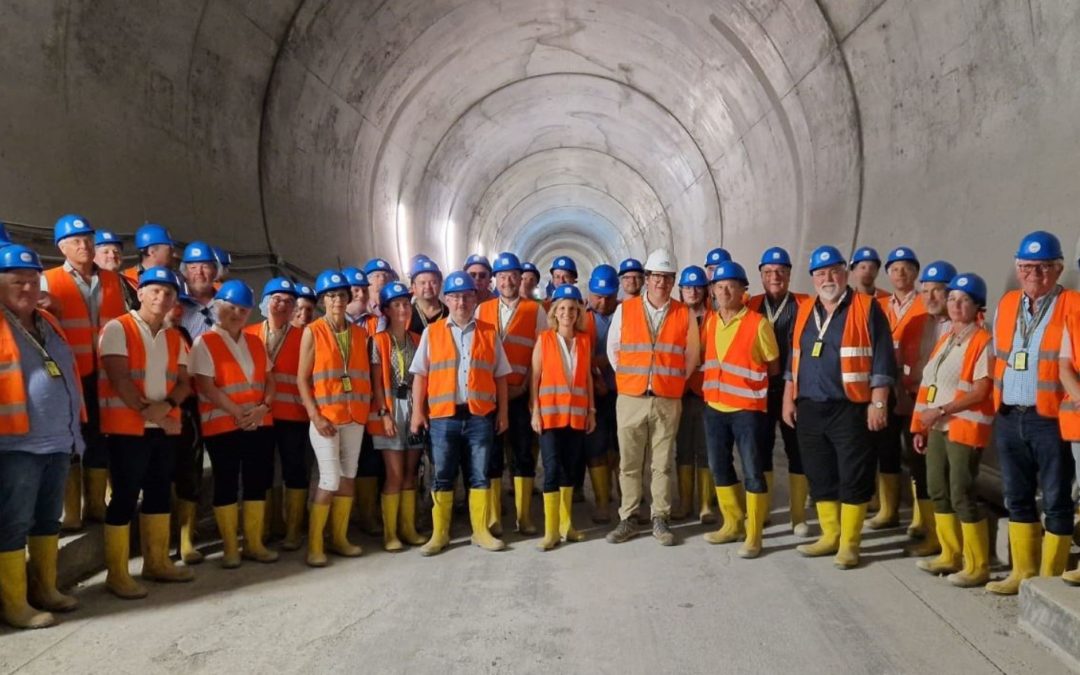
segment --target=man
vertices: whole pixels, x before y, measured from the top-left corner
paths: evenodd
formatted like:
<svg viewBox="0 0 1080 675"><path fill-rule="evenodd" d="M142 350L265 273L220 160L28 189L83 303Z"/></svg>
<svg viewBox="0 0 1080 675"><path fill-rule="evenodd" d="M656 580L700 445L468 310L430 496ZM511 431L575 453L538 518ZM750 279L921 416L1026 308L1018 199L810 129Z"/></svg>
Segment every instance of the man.
<svg viewBox="0 0 1080 675"><path fill-rule="evenodd" d="M381 258L372 258L365 263L363 271L370 285L369 292L369 302L368 311L374 315L381 317L381 311L379 299L382 288L391 281L397 279L397 274L389 262ZM369 331L371 335L376 331Z"/></svg>
<svg viewBox="0 0 1080 675"><path fill-rule="evenodd" d="M302 328L311 323L314 319L317 300L316 296L311 287L304 284L297 284L297 291L298 295L295 312L291 320L291 325L296 328Z"/></svg>
<svg viewBox="0 0 1080 675"><path fill-rule="evenodd" d="M87 448L81 464L73 466L68 476L63 528L70 531L81 528L83 518L100 523L105 517L105 496L108 477L106 443L99 430L100 420L97 392L97 343L102 325L127 311L122 281L117 273L98 268L94 262L94 228L83 216L69 214L59 218L54 227L54 240L66 260L63 265L46 271L41 277L41 291L50 293L51 301L75 356L82 384L87 417L83 430ZM79 511L81 496L85 496L81 519ZM81 494L85 480L85 495Z"/></svg>
<svg viewBox="0 0 1080 675"><path fill-rule="evenodd" d="M706 541L715 544L737 541L743 534L745 519L745 543L736 553L741 558L756 558L761 552L763 528L769 509L769 495L759 446L766 417L769 377L779 372L779 351L772 324L757 312L749 312L743 303L749 285L744 269L732 260L716 265L711 281L717 310L707 318L703 333L705 360L703 390L708 406L704 412L705 437L708 445L709 461L723 518L723 525L718 531L704 535ZM745 486L746 508L744 512L738 477L734 469L733 446L738 447Z"/></svg>
<svg viewBox="0 0 1080 675"><path fill-rule="evenodd" d="M713 274L718 265L732 260L730 253L724 248L717 247L708 252L705 259L705 269L708 279L712 279Z"/></svg>
<svg viewBox="0 0 1080 675"><path fill-rule="evenodd" d="M110 231L97 230L95 234L95 255L94 262L101 269L115 272L119 272L122 264L122 240Z"/></svg>
<svg viewBox="0 0 1080 675"><path fill-rule="evenodd" d="M641 294L645 279L644 268L639 260L632 258L627 258L620 263L619 270L620 285L625 298L630 298L637 297Z"/></svg>
<svg viewBox="0 0 1080 675"><path fill-rule="evenodd" d="M577 283L578 276L578 272L575 261L571 258L567 256L559 256L554 259L549 271L553 285L557 287L568 284L573 285Z"/></svg>
<svg viewBox="0 0 1080 675"><path fill-rule="evenodd" d="M435 468L432 538L420 550L426 556L438 554L448 545L455 477L463 461L468 468L470 519L473 533L472 542L486 550L499 551L506 546L488 530L490 499L486 468L494 445L494 435L503 433L509 427L506 378L511 371L495 327L475 319L476 291L472 278L466 272L453 272L446 278L442 290L451 314L446 319L430 325L422 336L410 369L414 375L411 432L417 434L429 427Z"/></svg>
<svg viewBox="0 0 1080 675"><path fill-rule="evenodd" d="M509 444L511 451L511 473L513 477L518 532L528 535L537 533L530 516L530 507L535 476L535 458L532 451L535 438L531 425L531 413L529 407L529 381L533 350L539 333L548 327L547 317L537 302L522 302L520 295L521 263L515 254L503 252L497 257L493 269L499 297L482 303L477 310L477 320L495 327L511 369L506 379L509 415L509 427L505 435L496 438L494 450L489 460L488 475L492 502L489 527L494 535L501 536L501 481L504 469L504 445Z"/></svg>
<svg viewBox="0 0 1080 675"><path fill-rule="evenodd" d="M653 535L661 545L670 546L676 542L669 526L670 508L669 486L675 438L681 411L681 401L687 377L696 370L700 360L700 342L698 329L684 304L671 298L677 271L673 257L666 250L652 252L646 262L647 286L644 295L626 301L615 311L608 334L608 358L615 372L618 395L616 407L620 453L620 488L622 497L619 525L606 536L609 543L623 543L638 534L629 519L641 500L643 466L651 459L652 472L652 495L651 514Z"/></svg>
<svg viewBox="0 0 1080 675"><path fill-rule="evenodd" d="M185 304L181 325L187 332L192 341L210 330L217 321L216 310L213 300L216 292L214 284L219 274L219 263L210 246L201 240L190 243L184 250L180 268L180 272L186 285L189 302Z"/></svg>
<svg viewBox="0 0 1080 675"><path fill-rule="evenodd" d="M378 297L377 293L372 292L370 280L362 270L356 267L344 267L341 272L349 282L351 295L351 299L346 308L346 316L349 321L366 329L369 335L375 334L378 330L380 319L380 315L372 312L370 301L371 296Z"/></svg>
<svg viewBox="0 0 1080 675"><path fill-rule="evenodd" d="M492 267L485 256L478 254L472 254L466 260L462 268L472 279L476 288L476 296L478 304L486 301L492 297L491 289Z"/></svg>
<svg viewBox="0 0 1080 675"><path fill-rule="evenodd" d="M1080 311L1080 293L1058 285L1064 266L1060 240L1051 233L1036 230L1022 239L1016 257L1016 277L1021 289L1006 292L998 304L994 320L994 400L997 416L993 434L1004 485L1005 504L1009 512L1009 536L1012 570L1005 580L987 583L986 590L1000 595L1016 595L1022 580L1034 576L1061 576L1067 563L1073 524L1073 504L1071 494L1074 464L1068 444L1062 438L1058 417L1064 393L1059 374L1062 339L1067 320ZM1036 499L1036 492L1041 490L1044 525L1040 523Z"/></svg>
<svg viewBox="0 0 1080 675"><path fill-rule="evenodd" d="M438 265L429 259L417 260L410 271L410 283L413 296L413 316L408 330L421 335L428 325L446 317L448 313L448 308L439 298L440 286L442 282L442 274Z"/></svg>
<svg viewBox="0 0 1080 675"><path fill-rule="evenodd" d="M123 276L132 288L136 288L140 274L147 269L158 266L173 267L173 259L174 243L167 229L158 224L148 223L138 228L135 237L135 245L139 253L140 261L137 265L123 270Z"/></svg>
<svg viewBox="0 0 1080 675"><path fill-rule="evenodd" d="M703 371L697 370L689 376L686 390L682 398L682 410L676 438L677 481L679 492L679 507L672 512L672 520L683 520L689 516L693 500L695 480L698 484L699 506L699 518L702 523L709 523L715 520L710 504L714 488L709 468L705 441L703 385ZM680 300L687 306L696 326L701 331L711 303L707 303L708 281L704 270L697 266L688 266L681 272L679 283Z"/></svg>
<svg viewBox="0 0 1080 675"><path fill-rule="evenodd" d="M532 262L522 262L522 282L520 292L522 298L533 300L537 300L535 294L541 278L538 268Z"/></svg>
<svg viewBox="0 0 1080 675"><path fill-rule="evenodd" d="M3 620L14 628L27 629L47 627L57 623L52 613L76 610L79 601L56 590L58 537L66 481L72 455L82 454L85 445L79 424L81 399L75 357L56 319L39 309L41 264L36 254L24 246L11 244L0 248L0 393L4 405L0 413L0 605Z"/></svg>
<svg viewBox="0 0 1080 675"><path fill-rule="evenodd" d="M856 290L876 298L886 299L891 294L881 289L877 289L875 285L881 264L881 259L876 249L869 247L861 247L855 251L850 262L850 267L853 286Z"/></svg>
<svg viewBox="0 0 1080 675"><path fill-rule="evenodd" d="M874 487L875 456L868 433L886 428L888 420L887 400L895 378L895 362L888 322L879 305L869 296L848 287L848 269L839 251L831 246L821 246L812 252L809 268L817 295L817 300L800 305L790 340L792 348L787 369L783 408L783 421L797 429L800 450L810 485L811 495L816 503L822 535L815 543L796 547L805 556L835 555L834 564L844 570L858 565L862 525Z"/></svg>
<svg viewBox="0 0 1080 675"><path fill-rule="evenodd" d="M809 537L805 506L808 493L808 485L798 444L798 436L795 429L782 420L783 395L785 386L782 369L769 377L766 414L761 445L764 475L771 495L773 482L773 459L776 437L776 428L779 423L788 466L790 526L797 537ZM791 347L787 338L791 333L799 306L810 299L808 295L790 292L790 284L792 265L789 253L781 247L772 247L763 252L758 267L764 293L751 297L749 304L750 311L765 315L777 336L780 364L787 364Z"/></svg>
<svg viewBox="0 0 1080 675"><path fill-rule="evenodd" d="M593 341L593 367L594 401L596 409L596 427L593 433L586 436L585 445L587 464L595 499L593 523L610 523L609 505L611 496L611 474L618 456L616 417L615 375L607 356L608 333L612 317L618 305L617 297L619 284L617 271L611 265L603 264L593 269L589 282L589 307L586 316L586 327Z"/></svg>

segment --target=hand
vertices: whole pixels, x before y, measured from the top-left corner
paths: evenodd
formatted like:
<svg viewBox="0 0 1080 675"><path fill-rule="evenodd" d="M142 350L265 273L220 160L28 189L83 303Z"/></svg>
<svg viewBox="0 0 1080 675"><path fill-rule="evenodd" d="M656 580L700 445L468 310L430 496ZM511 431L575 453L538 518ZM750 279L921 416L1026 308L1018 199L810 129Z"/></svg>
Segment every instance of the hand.
<svg viewBox="0 0 1080 675"><path fill-rule="evenodd" d="M795 401L785 397L782 403L782 418L784 423L790 427L794 427L795 426L797 414Z"/></svg>
<svg viewBox="0 0 1080 675"><path fill-rule="evenodd" d="M590 411L587 416L586 429L586 434L590 434L594 432L597 426L596 421L596 411Z"/></svg>
<svg viewBox="0 0 1080 675"><path fill-rule="evenodd" d="M596 395L601 396L605 396L609 394L609 389L607 385L605 380L600 376L594 375L594 388Z"/></svg>
<svg viewBox="0 0 1080 675"><path fill-rule="evenodd" d="M870 431L881 431L887 427L888 419L887 412L885 408L878 409L871 404L868 409L868 427Z"/></svg>
<svg viewBox="0 0 1080 675"><path fill-rule="evenodd" d="M533 431L537 434L541 434L543 430L542 425L542 419L540 414L538 410L534 410L531 417L531 426Z"/></svg>
<svg viewBox="0 0 1080 675"><path fill-rule="evenodd" d="M164 431L167 436L176 436L180 435L182 428L180 420L167 417L159 423L159 427Z"/></svg>
<svg viewBox="0 0 1080 675"><path fill-rule="evenodd" d="M927 439L925 434L917 433L912 436L915 451L919 454L925 455L927 450Z"/></svg>
<svg viewBox="0 0 1080 675"><path fill-rule="evenodd" d="M392 417L388 414L382 416L384 423L384 435L389 438L394 438L397 434L397 430L396 425Z"/></svg>
<svg viewBox="0 0 1080 675"><path fill-rule="evenodd" d="M508 413L505 409L498 412L495 425L495 434L498 435L503 433L509 428Z"/></svg>
<svg viewBox="0 0 1080 675"><path fill-rule="evenodd" d="M163 427L162 422L172 410L172 406L169 402L160 401L158 402L152 402L145 406L141 412L142 417L146 420Z"/></svg>
<svg viewBox="0 0 1080 675"><path fill-rule="evenodd" d="M319 435L325 438L332 438L338 433L335 427L325 416L318 414L310 419Z"/></svg>
<svg viewBox="0 0 1080 675"><path fill-rule="evenodd" d="M942 407L937 407L935 408L929 408L919 413L921 423L927 428L931 427L943 418L947 416Z"/></svg>
<svg viewBox="0 0 1080 675"><path fill-rule="evenodd" d="M410 432L414 435L420 435L421 430L429 427L427 415L424 413L414 409L411 417L410 426Z"/></svg>

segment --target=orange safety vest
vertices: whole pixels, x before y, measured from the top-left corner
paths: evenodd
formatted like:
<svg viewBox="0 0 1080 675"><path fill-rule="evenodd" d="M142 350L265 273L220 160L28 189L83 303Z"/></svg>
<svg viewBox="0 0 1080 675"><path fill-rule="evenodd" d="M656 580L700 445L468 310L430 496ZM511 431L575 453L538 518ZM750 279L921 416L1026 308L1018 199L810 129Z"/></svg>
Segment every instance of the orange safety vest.
<svg viewBox="0 0 1080 675"><path fill-rule="evenodd" d="M131 266L121 271L121 275L122 279L128 282L133 289L137 289L138 285L139 270L138 266Z"/></svg>
<svg viewBox="0 0 1080 675"><path fill-rule="evenodd" d="M101 433L143 437L145 429L145 421L140 412L129 407L114 388L105 371L103 357L99 357L101 361L99 365L98 388L100 404ZM147 367L147 354L141 331L136 319L129 313L116 319L124 330L127 352L129 374L139 394L146 397L145 383ZM179 362L183 339L179 331L174 328L162 328L166 335L168 354L168 360L165 369L168 396L178 384ZM180 407L174 407L167 416L171 419L180 420Z"/></svg>
<svg viewBox="0 0 1080 675"><path fill-rule="evenodd" d="M686 360L687 336L690 325L690 315L687 306L678 300L672 299L654 342L651 335L643 295L626 300L622 305L622 321L618 362L616 370L616 383L619 394L637 396L645 395L652 374L652 392L657 396L668 398L682 398L686 383Z"/></svg>
<svg viewBox="0 0 1080 675"><path fill-rule="evenodd" d="M1067 394L1060 405L1059 414L1059 421L1063 439L1073 442L1080 442L1080 402ZM1068 326L1072 350L1071 356L1071 365L1075 373L1080 367L1080 313L1075 312L1066 319Z"/></svg>
<svg viewBox="0 0 1080 675"><path fill-rule="evenodd" d="M455 399L459 354L446 318L427 327L429 356L428 393L429 414L431 418L452 417L455 413ZM473 336L466 396L469 409L473 415L486 416L496 409L497 392L494 374L496 362L496 348L497 332L494 326L476 319Z"/></svg>
<svg viewBox="0 0 1080 675"><path fill-rule="evenodd" d="M703 390L705 401L743 410L765 412L767 407L768 379L768 364L755 361L753 357L753 348L757 338L760 322L768 320L761 314L754 311L747 311L742 318L738 329L722 359L718 357L716 346L716 330L720 320L718 313L711 312L704 325L702 339L705 345L704 374Z"/></svg>
<svg viewBox="0 0 1080 675"><path fill-rule="evenodd" d="M539 336L543 366L538 389L538 398L543 430L567 427L577 430L585 430L589 408L588 377L591 366L591 340L585 332L576 332L574 336L574 348L578 358L570 382L563 364L558 334L555 329L546 329Z"/></svg>
<svg viewBox="0 0 1080 675"><path fill-rule="evenodd" d="M752 312L763 313L764 305L766 294L760 294L751 297L748 303L748 307ZM810 296L806 294L790 292L790 294L795 303L796 307L800 306L810 299Z"/></svg>
<svg viewBox="0 0 1080 675"><path fill-rule="evenodd" d="M689 375L686 381L686 385L687 391L692 393L700 398L704 397L704 389L703 389L705 373L703 367L697 369ZM707 326L711 318L715 315L715 311L711 309L707 309L700 319L699 324L699 340L702 352L707 354L707 350L704 342L706 335ZM705 359L700 360L704 366Z"/></svg>
<svg viewBox="0 0 1080 675"><path fill-rule="evenodd" d="M994 411L993 397L988 396L985 400L964 410L953 413L949 420L948 437L952 442L976 448L986 448L990 441ZM990 332L983 328L977 328L971 337L966 350L955 395L953 401L958 400L971 391L974 385L974 374L978 359L992 339ZM919 414L932 406L927 402L929 389L929 385L921 384L919 388L911 424L911 432L916 433L924 433L928 430L922 423ZM947 333L940 339L931 352L928 362L932 361L952 337Z"/></svg>
<svg viewBox="0 0 1080 675"><path fill-rule="evenodd" d="M100 269L96 270L101 290L101 301L98 311L98 325L91 325L90 314L79 288L69 272L62 265L44 272L50 294L57 302L60 323L74 352L80 377L84 377L94 372L96 365L94 355L101 327L107 322L124 314L126 309L119 275L114 272Z"/></svg>
<svg viewBox="0 0 1080 675"><path fill-rule="evenodd" d="M847 399L857 403L868 403L871 399L870 381L872 366L873 347L870 332L870 311L873 298L866 294L853 291L847 313L840 349L841 380ZM817 302L807 302L800 305L794 328L792 347L792 380L796 398L798 390L799 365L801 356L801 337Z"/></svg>
<svg viewBox="0 0 1080 675"><path fill-rule="evenodd" d="M315 353L312 374L313 395L320 414L336 425L355 423L363 425L367 423L371 400L371 385L370 362L368 351L368 335L363 328L347 322L350 344L348 365L346 365L334 332L324 317L310 324L307 328L313 336ZM348 377L350 391L346 391L344 377Z"/></svg>
<svg viewBox="0 0 1080 675"><path fill-rule="evenodd" d="M383 331L374 335L371 339L374 349L379 353L381 377L383 385L385 408L392 417L394 413L394 403L396 399L392 390L392 369L394 365L392 361L392 336L389 331ZM373 405L368 417L367 433L373 435L385 435L385 422L378 414L378 410ZM408 331L407 338L415 348L419 344L420 334ZM405 367L407 373L410 364L406 362Z"/></svg>
<svg viewBox="0 0 1080 675"><path fill-rule="evenodd" d="M271 357L272 366L272 375L275 385L275 390L271 413L274 420L305 422L310 420L300 397L297 379L302 331L287 324L285 328L286 332L276 354ZM266 345L268 334L268 325L265 322L245 327L243 332L256 336Z"/></svg>
<svg viewBox="0 0 1080 675"><path fill-rule="evenodd" d="M21 366L21 354L8 320L0 316L0 435L27 435L30 431L30 422L27 404L27 392ZM49 313L39 308L38 312L60 337L67 343L66 337L59 321ZM72 373L76 383L76 388L81 392L81 381L77 371ZM85 423L85 407L82 412Z"/></svg>
<svg viewBox="0 0 1080 675"><path fill-rule="evenodd" d="M879 296L878 301L889 322L897 366L899 383L908 391L914 390L920 383L911 381L904 374L905 370L913 371L915 366L919 361L922 335L926 323L930 318L921 295L917 293L905 315L898 318L893 309L891 301L892 295L887 294L883 297Z"/></svg>
<svg viewBox="0 0 1080 675"><path fill-rule="evenodd" d="M241 406L260 404L264 401L266 378L265 365L267 357L262 341L256 336L241 332L241 339L245 340L254 364L252 383L247 380L242 369L221 335L209 330L201 336L207 346L215 367L214 384L235 403ZM235 431L239 429L233 416L224 410L216 407L204 394L199 393L199 407L202 435L208 437ZM259 426L272 425L272 416L267 412Z"/></svg>
<svg viewBox="0 0 1080 675"><path fill-rule="evenodd" d="M1038 414L1045 417L1057 418L1064 393L1059 377L1059 357L1066 318L1080 311L1080 292L1063 289L1056 299L1053 312L1047 322L1039 346L1030 345L1031 351L1037 350L1038 364L1036 399L1036 409ZM995 356L994 373L994 409L999 409L1002 403L1003 378L1009 363L1018 316L1021 307L1022 291L1014 290L1006 293L999 302L994 327Z"/></svg>
<svg viewBox="0 0 1080 675"><path fill-rule="evenodd" d="M538 314L540 309L539 303L531 302L523 302L519 300L502 335L502 344L508 361L511 367L511 373L506 377L509 386L519 386L524 383L531 365L532 353L536 342ZM499 297L483 302L479 307L478 319L493 326L499 326Z"/></svg>

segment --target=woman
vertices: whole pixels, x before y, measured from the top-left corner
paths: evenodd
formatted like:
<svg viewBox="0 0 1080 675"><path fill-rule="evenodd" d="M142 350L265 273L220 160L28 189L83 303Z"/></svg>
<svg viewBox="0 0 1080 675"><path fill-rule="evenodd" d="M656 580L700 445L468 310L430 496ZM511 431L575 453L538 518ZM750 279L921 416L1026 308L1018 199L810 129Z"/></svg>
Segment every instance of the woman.
<svg viewBox="0 0 1080 675"><path fill-rule="evenodd" d="M386 329L372 337L371 362L374 379L380 379L385 396L385 406L389 414L384 417L375 416L366 429L373 438L374 448L381 452L385 467L386 477L381 496L384 546L387 551L401 551L404 543L415 547L426 543L426 539L417 534L415 529L417 468L423 447L422 437L410 434L412 375L408 371L421 336L407 330L412 317L411 293L401 282L391 282L380 291L380 308L387 321Z"/></svg>
<svg viewBox="0 0 1080 675"><path fill-rule="evenodd" d="M310 419L309 435L319 469L318 487L310 508L307 565L315 567L327 566L323 536L328 517L331 521L331 552L347 557L358 557L363 549L348 542L347 533L354 492L356 471L374 386L375 400L383 402L382 382L380 378L371 379L367 332L349 321L345 311L351 297L349 280L339 270L326 270L317 277L315 290L326 314L305 328L301 341L298 377L299 393Z"/></svg>
<svg viewBox="0 0 1080 675"><path fill-rule="evenodd" d="M553 548L561 541L581 541L585 536L573 528L571 518L574 476L573 468L582 461L585 436L595 430L596 422L591 360L592 344L585 327L582 295L574 285L564 284L554 291L548 317L550 328L542 332L533 350L530 397L532 412L532 428L540 437L540 447L544 470L544 495L545 535L538 548L545 551Z"/></svg>
<svg viewBox="0 0 1080 675"><path fill-rule="evenodd" d="M992 336L977 319L986 301L986 283L977 274L958 274L950 283L947 304L951 328L934 347L924 369L911 426L916 451L926 455L928 489L936 510L936 529L942 552L937 559L917 561L918 568L934 574L949 573L948 581L958 587L972 587L985 584L989 578L989 545L987 521L980 511L976 498L975 483L982 450L989 443L994 412L992 397Z"/></svg>
<svg viewBox="0 0 1080 675"><path fill-rule="evenodd" d="M243 331L254 303L252 289L238 279L224 282L214 297L218 323L196 339L191 351L191 371L196 378L202 434L210 457L214 483L213 507L224 550L222 566L227 569L239 568L242 557L265 563L276 562L279 554L264 547L262 537L266 508L265 498L272 481L274 440L271 413L275 388L270 360L261 339ZM238 547L238 483L243 479L243 512L244 546L242 554Z"/></svg>

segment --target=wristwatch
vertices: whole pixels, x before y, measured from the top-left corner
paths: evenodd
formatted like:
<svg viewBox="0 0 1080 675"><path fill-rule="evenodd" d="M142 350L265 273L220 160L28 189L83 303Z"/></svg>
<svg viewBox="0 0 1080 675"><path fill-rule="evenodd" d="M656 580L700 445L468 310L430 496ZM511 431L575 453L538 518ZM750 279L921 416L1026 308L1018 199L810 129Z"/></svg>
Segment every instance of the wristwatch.
<svg viewBox="0 0 1080 675"><path fill-rule="evenodd" d="M872 402L873 409L874 408L878 410L883 410L885 407L885 402L881 401L876 401Z"/></svg>

